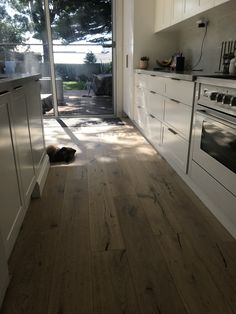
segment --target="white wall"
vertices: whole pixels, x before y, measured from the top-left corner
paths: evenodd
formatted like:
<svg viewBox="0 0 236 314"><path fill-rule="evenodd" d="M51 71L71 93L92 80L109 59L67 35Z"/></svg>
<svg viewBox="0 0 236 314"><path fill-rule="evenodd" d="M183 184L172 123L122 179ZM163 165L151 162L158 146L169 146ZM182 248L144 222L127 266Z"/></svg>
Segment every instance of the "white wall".
<svg viewBox="0 0 236 314"><path fill-rule="evenodd" d="M177 27L176 36L178 39L178 49L182 51L186 58L186 64L190 67L196 63L199 57L200 51L200 47L205 29L196 27L196 21L201 17L205 17L209 19L208 33L205 40L202 61L197 68L203 68L207 72L214 72L218 70L221 46L222 41L236 40L236 2L235 0L219 6L211 10L196 17L192 18L178 26Z"/></svg>

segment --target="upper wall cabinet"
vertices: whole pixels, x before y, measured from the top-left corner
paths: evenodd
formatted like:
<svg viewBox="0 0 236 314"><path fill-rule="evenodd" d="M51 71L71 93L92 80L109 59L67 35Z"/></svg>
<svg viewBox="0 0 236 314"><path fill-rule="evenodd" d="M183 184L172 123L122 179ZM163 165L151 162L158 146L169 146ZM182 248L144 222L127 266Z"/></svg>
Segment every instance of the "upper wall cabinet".
<svg viewBox="0 0 236 314"><path fill-rule="evenodd" d="M172 24L178 23L179 22L183 20L183 19L185 0L175 0L174 2L173 0L172 11L173 9L172 20Z"/></svg>
<svg viewBox="0 0 236 314"><path fill-rule="evenodd" d="M172 21L173 10L172 3L173 0L156 0L156 10L155 29L157 31L163 29L171 25Z"/></svg>
<svg viewBox="0 0 236 314"><path fill-rule="evenodd" d="M156 0L156 12L155 31L157 32L163 29L170 27L170 26L182 21L199 13L203 12L216 6L225 3L231 0L165 0L167 1L161 0Z"/></svg>

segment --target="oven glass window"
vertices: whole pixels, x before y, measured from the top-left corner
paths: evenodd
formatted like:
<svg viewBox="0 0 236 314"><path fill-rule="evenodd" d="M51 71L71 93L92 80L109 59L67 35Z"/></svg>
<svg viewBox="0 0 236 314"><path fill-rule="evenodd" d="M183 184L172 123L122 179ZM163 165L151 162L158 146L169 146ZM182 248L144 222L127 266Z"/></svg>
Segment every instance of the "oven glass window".
<svg viewBox="0 0 236 314"><path fill-rule="evenodd" d="M201 142L201 149L229 169L235 173L236 173L236 129L226 126L220 123L211 123L203 121L202 127Z"/></svg>

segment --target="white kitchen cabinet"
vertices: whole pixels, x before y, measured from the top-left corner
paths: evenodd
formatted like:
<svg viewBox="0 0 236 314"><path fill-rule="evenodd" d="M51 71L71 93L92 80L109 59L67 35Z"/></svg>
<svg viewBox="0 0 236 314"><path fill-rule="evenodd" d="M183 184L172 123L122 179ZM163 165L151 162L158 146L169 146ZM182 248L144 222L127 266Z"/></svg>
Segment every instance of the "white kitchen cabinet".
<svg viewBox="0 0 236 314"><path fill-rule="evenodd" d="M156 32L161 30L170 26L172 22L172 18L173 10L172 0L156 0L156 5L155 10L156 14L155 19L155 30Z"/></svg>
<svg viewBox="0 0 236 314"><path fill-rule="evenodd" d="M147 99L145 108L147 113L162 121L164 118L164 106L165 98L161 95L151 91L148 91L146 97Z"/></svg>
<svg viewBox="0 0 236 314"><path fill-rule="evenodd" d="M199 12L202 12L214 7L215 3L215 0L199 0Z"/></svg>
<svg viewBox="0 0 236 314"><path fill-rule="evenodd" d="M21 193L22 199L24 200L26 207L28 206L35 183L35 175L31 145L28 117L26 99L25 93L22 85L18 85L20 86L15 87L12 93L11 108L11 118L13 133L13 140L17 162L17 167L19 172Z"/></svg>
<svg viewBox="0 0 236 314"><path fill-rule="evenodd" d="M145 75L145 78L146 84L143 85L143 87L160 94L163 95L165 94L165 89L166 79L157 75L153 74L149 74L151 75Z"/></svg>
<svg viewBox="0 0 236 314"><path fill-rule="evenodd" d="M184 8L183 19L193 16L199 13L200 10L199 5L199 0L185 0L184 3Z"/></svg>
<svg viewBox="0 0 236 314"><path fill-rule="evenodd" d="M172 24L175 24L183 20L184 16L184 12L185 0L173 0L172 5Z"/></svg>
<svg viewBox="0 0 236 314"><path fill-rule="evenodd" d="M148 113L146 120L146 132L145 134L148 140L152 143L154 147L158 149L160 147L161 143L162 125L161 121L155 118L153 115L149 114Z"/></svg>
<svg viewBox="0 0 236 314"><path fill-rule="evenodd" d="M171 100L167 98L165 100L165 110L164 121L171 126L176 130L187 140L189 140L190 128L192 111L192 107L181 103L177 101Z"/></svg>
<svg viewBox="0 0 236 314"><path fill-rule="evenodd" d="M192 105L193 101L194 85L194 83L190 81L186 81L178 79L173 78L169 78L171 79L166 80L166 96L171 99L174 99L188 105Z"/></svg>
<svg viewBox="0 0 236 314"><path fill-rule="evenodd" d="M31 143L32 150L33 162L34 167L36 176L37 177L39 173L41 164L42 164L45 153L45 147L43 127L42 112L40 94L40 84L38 79L31 81L24 85L24 88L26 97L28 117Z"/></svg>
<svg viewBox="0 0 236 314"><path fill-rule="evenodd" d="M188 154L189 142L184 139L175 130L168 126L164 125L163 130L162 152L167 159L174 167L176 166L184 172L186 172L187 166Z"/></svg>
<svg viewBox="0 0 236 314"><path fill-rule="evenodd" d="M1 179L0 188L1 201L0 212L0 227L3 241L7 256L9 256L10 253L19 230L19 220L23 210L23 205L20 194L18 177L16 163L12 141L12 133L10 125L10 117L9 113L10 103L10 99L9 92L0 96L0 132L1 136L0 143L0 154L1 158L0 175Z"/></svg>
<svg viewBox="0 0 236 314"><path fill-rule="evenodd" d="M225 3L231 0L215 0L215 6Z"/></svg>

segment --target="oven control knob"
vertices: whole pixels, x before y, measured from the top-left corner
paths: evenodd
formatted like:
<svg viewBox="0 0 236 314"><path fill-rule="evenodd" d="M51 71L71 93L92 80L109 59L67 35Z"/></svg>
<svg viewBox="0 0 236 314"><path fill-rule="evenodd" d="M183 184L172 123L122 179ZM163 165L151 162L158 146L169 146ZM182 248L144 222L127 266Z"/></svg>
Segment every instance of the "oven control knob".
<svg viewBox="0 0 236 314"><path fill-rule="evenodd" d="M230 105L232 106L236 106L236 97L232 97L231 100Z"/></svg>
<svg viewBox="0 0 236 314"><path fill-rule="evenodd" d="M217 102L222 102L223 100L223 98L225 95L221 93L218 93L216 99Z"/></svg>
<svg viewBox="0 0 236 314"><path fill-rule="evenodd" d="M225 95L223 98L223 99L222 103L228 105L232 104L231 103L231 101L233 97L232 95Z"/></svg>
<svg viewBox="0 0 236 314"><path fill-rule="evenodd" d="M210 95L210 100L215 101L216 101L216 100L218 93L216 92L212 92Z"/></svg>

